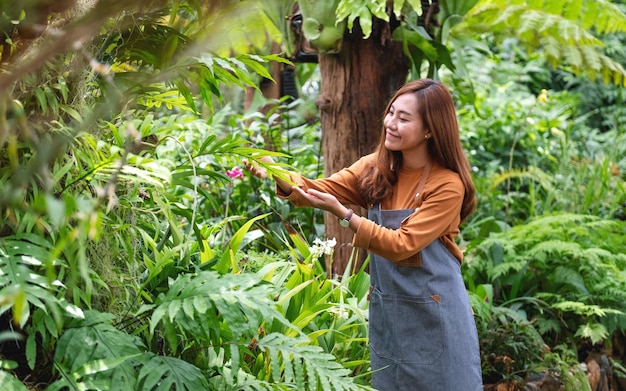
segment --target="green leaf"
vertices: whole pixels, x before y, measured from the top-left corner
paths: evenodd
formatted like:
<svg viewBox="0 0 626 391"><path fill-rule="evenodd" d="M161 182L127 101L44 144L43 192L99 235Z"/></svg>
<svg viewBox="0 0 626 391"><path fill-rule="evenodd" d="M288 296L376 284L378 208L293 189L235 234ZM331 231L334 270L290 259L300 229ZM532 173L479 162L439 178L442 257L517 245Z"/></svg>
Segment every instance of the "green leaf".
<svg viewBox="0 0 626 391"><path fill-rule="evenodd" d="M82 382L86 388L127 389L135 389L137 376L134 367L137 363L135 359L143 357L145 348L139 338L116 329L108 323L110 316L92 311L86 311L84 320L74 322L73 326L66 330L58 341L54 357L56 369L65 375L55 383L55 387L69 386L74 387ZM129 362L133 365L123 364Z"/></svg>
<svg viewBox="0 0 626 391"><path fill-rule="evenodd" d="M73 119L79 123L83 121L83 119L79 112L75 109L69 106L65 105L61 105L59 108Z"/></svg>
<svg viewBox="0 0 626 391"><path fill-rule="evenodd" d="M581 325L577 330L575 336L582 338L589 338L592 344L594 345L606 340L609 336L607 329L602 324L589 322L589 323Z"/></svg>
<svg viewBox="0 0 626 391"><path fill-rule="evenodd" d="M0 389L7 391L28 391L28 389L23 383L8 372L4 370L0 370Z"/></svg>
<svg viewBox="0 0 626 391"><path fill-rule="evenodd" d="M428 61L435 62L438 58L438 53L431 40L425 30L420 26L418 31L409 30L407 27L400 27L395 30L394 29L393 38L401 41L406 45L411 45L418 49L421 55L423 55ZM404 50L408 50L407 46Z"/></svg>
<svg viewBox="0 0 626 391"><path fill-rule="evenodd" d="M29 367L32 371L35 367L37 353L36 348L37 348L36 343L36 334L33 333L28 336L26 343L26 356Z"/></svg>
<svg viewBox="0 0 626 391"><path fill-rule="evenodd" d="M242 241L249 230L256 221L267 217L271 213L267 213L255 217L246 222L233 236L229 242L220 260L216 266L216 270L221 273L226 273L231 267L233 271L237 271L237 265L235 257L236 253L239 251Z"/></svg>
<svg viewBox="0 0 626 391"><path fill-rule="evenodd" d="M388 21L389 17L386 11L386 0L341 0L337 6L337 20L340 21L347 19L347 26L350 31L352 31L355 20L359 19L359 24L363 33L363 38L368 39L372 30L372 20L374 16L382 20Z"/></svg>
<svg viewBox="0 0 626 391"><path fill-rule="evenodd" d="M115 368L131 359L136 358L142 355L141 353L137 353L131 355L121 356L95 360L88 362L84 364L73 372L72 375L78 378L82 378L86 376L92 375Z"/></svg>
<svg viewBox="0 0 626 391"><path fill-rule="evenodd" d="M152 355L152 356L141 368L138 375L138 383L139 389L146 390L160 390L164 391L171 390L187 390L192 391L209 389L209 385L204 374L200 369L185 361L174 357Z"/></svg>
<svg viewBox="0 0 626 391"><path fill-rule="evenodd" d="M45 95L44 91L39 88L36 88L34 92L36 98L43 113L46 113L47 111L48 104Z"/></svg>
<svg viewBox="0 0 626 391"><path fill-rule="evenodd" d="M163 63L167 63L171 60L178 49L179 43L179 35L175 33L171 33L173 34L169 34L161 48L160 59Z"/></svg>
<svg viewBox="0 0 626 391"><path fill-rule="evenodd" d="M150 322L150 329L152 333L160 323L171 323L176 325L179 330L201 339L214 337L219 338L219 334L224 332L223 323L235 334L251 336L255 335L260 323L275 320L282 324L288 324L282 315L274 308L275 304L271 298L275 288L254 275L242 274L229 274L221 275L213 271L203 271L194 276L188 274L182 275L172 283L168 291L159 295ZM220 341L211 341L216 344Z"/></svg>

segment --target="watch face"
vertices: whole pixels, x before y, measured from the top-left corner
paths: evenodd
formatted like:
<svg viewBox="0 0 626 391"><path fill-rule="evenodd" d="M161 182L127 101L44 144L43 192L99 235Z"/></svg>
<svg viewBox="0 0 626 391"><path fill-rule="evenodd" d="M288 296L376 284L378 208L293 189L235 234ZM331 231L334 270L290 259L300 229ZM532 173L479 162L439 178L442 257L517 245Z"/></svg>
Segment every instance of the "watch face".
<svg viewBox="0 0 626 391"><path fill-rule="evenodd" d="M345 218L339 220L340 225L343 227L349 227L350 219L352 218L353 214L353 213L352 209L348 209L348 212Z"/></svg>

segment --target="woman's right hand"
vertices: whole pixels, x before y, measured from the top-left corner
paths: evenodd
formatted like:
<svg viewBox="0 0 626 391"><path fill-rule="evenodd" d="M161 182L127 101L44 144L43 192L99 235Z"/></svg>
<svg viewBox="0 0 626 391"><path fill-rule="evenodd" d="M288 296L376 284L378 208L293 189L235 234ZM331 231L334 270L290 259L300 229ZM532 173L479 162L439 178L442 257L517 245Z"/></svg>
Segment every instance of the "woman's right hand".
<svg viewBox="0 0 626 391"><path fill-rule="evenodd" d="M243 160L244 168L248 171L253 175L259 178L263 179L268 178L268 174L266 170L258 165L254 162L250 162L246 160ZM282 196L289 196L292 191L292 184L274 175L273 179L275 180L278 187L282 192ZM268 164L275 163L271 156L264 156L258 159L259 162L270 163Z"/></svg>
<svg viewBox="0 0 626 391"><path fill-rule="evenodd" d="M249 162L248 160L243 160L244 168L253 175L259 178L264 179L268 177L267 171L262 167L259 166L253 162ZM263 162L272 163L275 161L269 156L264 156L257 160Z"/></svg>

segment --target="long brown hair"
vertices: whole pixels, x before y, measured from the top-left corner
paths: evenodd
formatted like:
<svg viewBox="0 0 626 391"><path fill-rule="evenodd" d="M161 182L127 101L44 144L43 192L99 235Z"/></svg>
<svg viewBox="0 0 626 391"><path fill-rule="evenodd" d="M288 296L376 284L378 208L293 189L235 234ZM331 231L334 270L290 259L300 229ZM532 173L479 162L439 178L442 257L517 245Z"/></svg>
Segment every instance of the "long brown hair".
<svg viewBox="0 0 626 391"><path fill-rule="evenodd" d="M428 149L430 157L438 164L459 174L465 188L465 192L461 212L461 221L465 220L476 208L475 189L471 176L470 167L468 160L464 153L460 140L458 123L453 99L448 89L440 82L429 79L422 79L409 82L398 89L391 98L385 110L385 115L389 112L391 104L401 95L412 93L417 97L418 105L417 110L422 120L424 128L430 131L431 136L428 140ZM391 195L393 187L397 181L399 171L402 166L402 152L388 150L385 146L385 130L383 126L380 140L376 149L378 158L374 166L361 177L359 183L363 195L368 204L376 204Z"/></svg>

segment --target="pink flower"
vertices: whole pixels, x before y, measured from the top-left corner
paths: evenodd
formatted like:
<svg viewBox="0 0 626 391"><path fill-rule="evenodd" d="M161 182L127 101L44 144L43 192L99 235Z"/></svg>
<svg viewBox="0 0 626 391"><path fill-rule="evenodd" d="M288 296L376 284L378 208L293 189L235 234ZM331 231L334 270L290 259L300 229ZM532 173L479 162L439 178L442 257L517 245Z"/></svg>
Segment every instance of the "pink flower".
<svg viewBox="0 0 626 391"><path fill-rule="evenodd" d="M226 173L230 178L234 179L239 178L243 178L244 176L243 172L241 168L237 166L236 166L231 169L232 170L227 170Z"/></svg>

